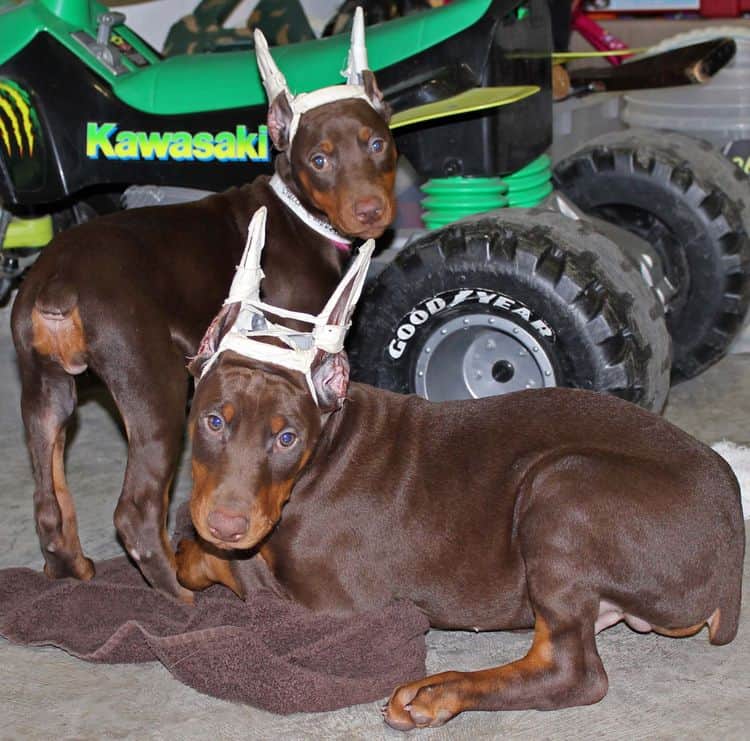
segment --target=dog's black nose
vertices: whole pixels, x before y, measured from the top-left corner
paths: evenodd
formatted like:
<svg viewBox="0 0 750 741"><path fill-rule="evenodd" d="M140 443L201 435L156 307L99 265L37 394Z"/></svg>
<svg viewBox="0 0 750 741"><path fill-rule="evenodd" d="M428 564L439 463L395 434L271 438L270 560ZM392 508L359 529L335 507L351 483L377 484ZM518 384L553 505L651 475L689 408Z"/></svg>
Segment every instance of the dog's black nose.
<svg viewBox="0 0 750 741"><path fill-rule="evenodd" d="M357 199L354 205L354 212L358 221L363 224L372 224L378 221L383 216L384 205L382 199L374 196Z"/></svg>
<svg viewBox="0 0 750 741"><path fill-rule="evenodd" d="M209 530L214 537L226 542L237 542L247 531L249 525L247 518L241 515L234 514L217 509L212 511L208 514L207 521Z"/></svg>

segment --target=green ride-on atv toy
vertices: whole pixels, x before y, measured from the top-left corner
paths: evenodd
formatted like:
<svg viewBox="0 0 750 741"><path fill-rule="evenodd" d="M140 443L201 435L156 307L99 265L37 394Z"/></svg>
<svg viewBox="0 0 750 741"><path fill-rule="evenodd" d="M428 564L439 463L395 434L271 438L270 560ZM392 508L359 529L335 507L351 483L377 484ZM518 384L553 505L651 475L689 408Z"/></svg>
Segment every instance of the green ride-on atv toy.
<svg viewBox="0 0 750 741"><path fill-rule="evenodd" d="M404 247L387 249L362 299L348 343L354 376L381 386L438 400L495 394L523 388L564 385L610 392L657 411L663 406L670 380L694 376L722 356L742 325L750 298L750 187L737 168L705 144L679 135L631 130L594 140L551 170L546 152L552 136L551 37L547 0L455 0L450 4L368 28L369 64L393 110L398 148L424 182L426 229L415 233ZM248 51L162 58L125 25L125 18L90 0L0 0L0 197L1 279L5 294L56 230L87 218L124 192L125 206L227 188L272 170L265 121L267 100ZM275 57L295 93L335 83L345 60L348 38L335 37L274 48Z"/></svg>

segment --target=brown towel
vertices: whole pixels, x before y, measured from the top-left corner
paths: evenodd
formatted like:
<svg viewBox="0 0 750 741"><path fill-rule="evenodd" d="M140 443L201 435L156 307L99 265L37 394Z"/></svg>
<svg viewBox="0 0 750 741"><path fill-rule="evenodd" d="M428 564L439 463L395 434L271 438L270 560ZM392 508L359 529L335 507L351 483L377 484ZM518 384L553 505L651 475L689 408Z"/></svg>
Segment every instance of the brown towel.
<svg viewBox="0 0 750 741"><path fill-rule="evenodd" d="M196 596L196 604L189 608L151 590L125 556L97 564L97 576L89 583L71 579L51 580L39 572L23 568L0 569L0 635L17 644L56 646L85 661L108 663L129 663L159 660L179 680L201 692L227 700L245 702L276 713L326 711L387 696L397 684L424 676L428 620L410 602L395 602L385 608L343 619L316 613L264 591L258 591L243 602L227 589L217 585Z"/></svg>

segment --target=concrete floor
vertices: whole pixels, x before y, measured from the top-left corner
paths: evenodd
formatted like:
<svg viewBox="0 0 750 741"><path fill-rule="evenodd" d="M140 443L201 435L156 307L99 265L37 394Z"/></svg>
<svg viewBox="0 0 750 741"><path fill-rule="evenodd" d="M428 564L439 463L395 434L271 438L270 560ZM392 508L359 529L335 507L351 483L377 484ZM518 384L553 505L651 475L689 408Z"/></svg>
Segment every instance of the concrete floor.
<svg viewBox="0 0 750 741"><path fill-rule="evenodd" d="M383 725L378 702L317 715L278 716L204 696L178 683L160 664L111 666L84 664L57 649L14 647L0 639L0 739L373 739L396 739L402 736ZM417 733L423 739L495 739L502 735L520 739L598 739L602 737L636 739L747 739L750 722L750 611L745 611L738 638L727 647L710 647L706 633L682 640L635 633L620 624L600 635L597 643L610 679L609 695L595 706L546 713L534 711L464 714L442 729ZM68 479L77 502L82 542L89 556L98 559L120 554L111 520L124 466L125 446L116 423L101 405L91 400L80 407L78 427L68 454ZM32 483L18 407L19 394L6 308L0 311L0 449L4 458L0 470L0 568L16 566L42 567L32 519ZM710 444L723 439L750 445L750 354L732 354L699 378L673 389L666 417ZM477 634L433 631L428 636L428 670L469 669L497 665L521 656L529 646L530 634ZM185 465L177 483L175 501L184 499L190 487ZM750 569L746 568L745 589L747 594Z"/></svg>

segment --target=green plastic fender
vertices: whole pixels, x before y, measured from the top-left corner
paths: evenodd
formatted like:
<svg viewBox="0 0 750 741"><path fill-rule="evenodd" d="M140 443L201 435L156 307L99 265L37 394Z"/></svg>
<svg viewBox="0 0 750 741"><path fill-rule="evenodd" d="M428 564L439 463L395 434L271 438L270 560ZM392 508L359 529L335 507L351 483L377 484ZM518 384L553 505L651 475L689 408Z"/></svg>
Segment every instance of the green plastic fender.
<svg viewBox="0 0 750 741"><path fill-rule="evenodd" d="M115 77L70 36L71 32L83 29L95 35L96 17L107 9L93 0L27 0L19 6L9 0L0 0L0 65L21 49L38 33L46 30L110 83L116 95L127 104L143 112L160 115L182 114L267 104L252 51L243 51L175 57L160 61L127 27L115 27L115 31L140 51L152 64ZM413 55L443 41L476 22L488 9L493 0L455 0L451 4L369 27L367 33L369 66L376 71ZM294 93L303 92L344 81L338 72L345 67L349 43L346 34L334 37L274 48L272 53Z"/></svg>

